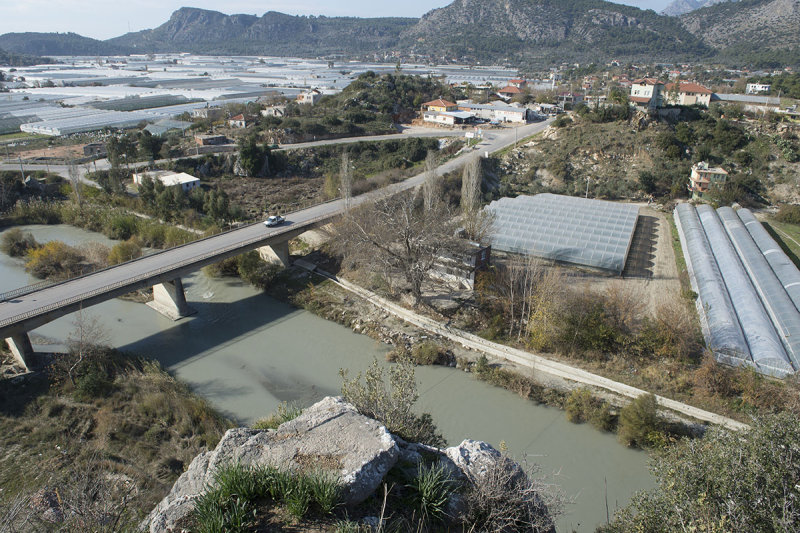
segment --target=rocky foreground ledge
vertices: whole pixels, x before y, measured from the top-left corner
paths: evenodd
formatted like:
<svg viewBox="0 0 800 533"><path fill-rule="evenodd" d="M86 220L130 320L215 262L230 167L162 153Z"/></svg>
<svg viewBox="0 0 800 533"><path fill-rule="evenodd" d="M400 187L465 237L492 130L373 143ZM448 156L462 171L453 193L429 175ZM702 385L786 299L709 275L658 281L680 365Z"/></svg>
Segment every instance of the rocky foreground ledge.
<svg viewBox="0 0 800 533"><path fill-rule="evenodd" d="M405 468L411 468L433 458L445 467L453 480L477 480L501 457L501 453L485 442L465 440L459 446L442 449L407 442L393 435L379 422L360 414L354 406L337 397L327 397L305 410L300 416L279 426L276 430L259 430L247 428L236 428L228 431L214 450L199 454L176 482L169 493L140 525L142 530L158 533L180 530L179 523L194 510L195 503L209 487L218 468L234 463L249 467L272 466L285 470L300 472L322 470L337 475L340 482L343 504L350 506L357 505L375 493L386 475L399 462ZM453 493L447 506L455 516L464 504L458 493ZM521 466L513 463L518 475L525 476Z"/></svg>

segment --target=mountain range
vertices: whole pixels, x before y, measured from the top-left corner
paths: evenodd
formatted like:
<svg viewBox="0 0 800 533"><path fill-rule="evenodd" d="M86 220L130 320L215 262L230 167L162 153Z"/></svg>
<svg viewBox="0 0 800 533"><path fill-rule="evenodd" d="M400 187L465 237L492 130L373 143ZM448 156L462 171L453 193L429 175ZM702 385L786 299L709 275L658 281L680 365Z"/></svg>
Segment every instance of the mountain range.
<svg viewBox="0 0 800 533"><path fill-rule="evenodd" d="M701 8L715 5L721 3L730 1L734 2L738 0L673 0L665 9L661 11L661 14L669 16L679 16Z"/></svg>
<svg viewBox="0 0 800 533"><path fill-rule="evenodd" d="M111 55L133 53L186 52L226 55L237 54L318 57L330 56L363 57L418 54L435 60L448 59L477 63L504 62L524 67L566 61L687 61L720 57L757 63L760 58L800 58L800 0L677 0L666 10L692 8L678 18L602 0L456 0L448 6L431 11L419 19L294 16L271 11L261 15L227 15L214 11L185 7L174 12L167 22L153 29L130 33L101 42L72 33L16 33L0 35L0 47L11 52L40 55Z"/></svg>

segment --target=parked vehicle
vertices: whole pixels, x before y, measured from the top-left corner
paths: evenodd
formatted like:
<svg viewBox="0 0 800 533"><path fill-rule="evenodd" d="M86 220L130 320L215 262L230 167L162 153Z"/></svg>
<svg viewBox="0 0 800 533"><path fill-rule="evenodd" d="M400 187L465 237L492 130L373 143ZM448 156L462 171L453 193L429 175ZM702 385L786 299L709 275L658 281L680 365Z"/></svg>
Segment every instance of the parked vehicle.
<svg viewBox="0 0 800 533"><path fill-rule="evenodd" d="M265 226L270 227L277 226L281 224L285 221L285 217L278 215L273 215L268 217L268 218L264 223Z"/></svg>

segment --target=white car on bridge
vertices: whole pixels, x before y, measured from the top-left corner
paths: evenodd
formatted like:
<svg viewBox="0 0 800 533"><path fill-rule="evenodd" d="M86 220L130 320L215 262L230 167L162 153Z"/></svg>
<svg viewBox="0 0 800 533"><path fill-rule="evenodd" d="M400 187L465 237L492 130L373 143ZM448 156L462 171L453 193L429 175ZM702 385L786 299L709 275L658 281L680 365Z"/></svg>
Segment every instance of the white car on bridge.
<svg viewBox="0 0 800 533"><path fill-rule="evenodd" d="M268 227L272 227L277 226L285 222L285 218L283 216L277 215L272 215L274 216L269 216L267 220L263 224Z"/></svg>

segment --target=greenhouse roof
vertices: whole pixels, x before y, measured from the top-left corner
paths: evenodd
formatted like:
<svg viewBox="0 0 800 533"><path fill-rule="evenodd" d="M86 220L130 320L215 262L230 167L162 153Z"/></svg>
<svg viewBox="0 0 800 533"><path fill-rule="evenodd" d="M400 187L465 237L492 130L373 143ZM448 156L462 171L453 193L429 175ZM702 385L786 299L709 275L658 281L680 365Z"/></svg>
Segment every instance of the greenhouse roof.
<svg viewBox="0 0 800 533"><path fill-rule="evenodd" d="M514 198L503 198L490 204L487 209L494 214L494 228L491 245L498 250L525 254L613 271L619 273L623 272L638 217L639 206L544 193L533 196L521 196Z"/></svg>

